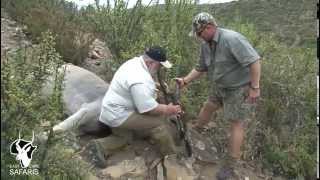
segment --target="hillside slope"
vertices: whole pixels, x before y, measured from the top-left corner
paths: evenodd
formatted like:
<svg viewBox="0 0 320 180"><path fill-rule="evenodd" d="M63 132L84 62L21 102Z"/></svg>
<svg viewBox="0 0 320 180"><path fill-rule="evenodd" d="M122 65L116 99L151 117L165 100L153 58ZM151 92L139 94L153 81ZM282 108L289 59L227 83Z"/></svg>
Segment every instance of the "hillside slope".
<svg viewBox="0 0 320 180"><path fill-rule="evenodd" d="M279 38L290 46L299 46L316 47L316 40L317 26L316 22L317 18L317 0L289 0L291 1L283 0L239 0L231 3L208 5L202 5L199 7L199 11L206 10L213 13L222 26L228 24L228 22L233 21L238 18L254 24L260 32L272 32L278 36Z"/></svg>

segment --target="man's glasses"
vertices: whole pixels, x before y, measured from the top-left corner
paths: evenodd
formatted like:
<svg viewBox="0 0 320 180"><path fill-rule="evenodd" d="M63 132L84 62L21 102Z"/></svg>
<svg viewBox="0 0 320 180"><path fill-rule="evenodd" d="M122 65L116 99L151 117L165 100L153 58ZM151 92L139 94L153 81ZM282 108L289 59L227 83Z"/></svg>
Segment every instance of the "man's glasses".
<svg viewBox="0 0 320 180"><path fill-rule="evenodd" d="M207 26L202 27L204 28L200 28L202 29L196 32L197 36L199 36L200 37L202 33L206 28Z"/></svg>

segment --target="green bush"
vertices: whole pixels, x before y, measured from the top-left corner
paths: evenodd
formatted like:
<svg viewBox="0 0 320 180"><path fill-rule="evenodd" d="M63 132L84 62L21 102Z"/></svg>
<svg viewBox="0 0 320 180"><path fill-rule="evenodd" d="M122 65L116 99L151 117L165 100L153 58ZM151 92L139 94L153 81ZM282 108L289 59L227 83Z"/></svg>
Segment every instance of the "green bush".
<svg viewBox="0 0 320 180"><path fill-rule="evenodd" d="M57 70L63 63L60 55L56 52L54 38L51 33L43 33L40 44L33 48L25 49L21 49L17 51L6 55L1 62L1 156L1 178L6 179L11 179L16 178L25 179L27 176L10 176L9 171L10 165L19 164L15 159L15 157L10 154L9 149L11 143L18 138L20 133L22 138L27 139L32 139L33 130L36 136L42 129L41 124L49 122L49 128L63 118L63 107L62 98L63 78L64 73ZM58 172L65 176L78 178L83 170L76 170L70 165L61 160L61 156L67 159L62 147L49 135L49 140L47 145L33 144L39 147L34 153L32 164L39 164L40 176L34 176L33 179L48 179L48 177L54 177ZM45 98L42 93L43 87L49 77L53 77L53 89L52 94ZM53 156L50 154L59 154L59 156ZM69 156L70 163L74 162ZM54 148L59 145L61 148Z"/></svg>
<svg viewBox="0 0 320 180"><path fill-rule="evenodd" d="M62 0L50 0L46 1L38 0L5 0L0 2L3 9L9 13L12 18L27 27L27 32L34 43L38 43L37 40L41 33L49 30L56 35L56 43L55 47L62 56L64 61L72 63L77 65L81 64L88 54L89 46L93 39L92 31L92 27L87 25L84 18L78 10L76 4Z"/></svg>
<svg viewBox="0 0 320 180"><path fill-rule="evenodd" d="M316 48L291 48L281 43L271 34L258 34L253 25L247 25L243 23L236 23L229 25L234 29L244 34L254 45L262 56L261 98L256 115L256 121L252 122L251 126L248 130L248 142L247 147L250 147L244 155L248 159L252 158L263 161L265 165L274 170L276 173L285 175L291 178L296 177L304 177L308 179L314 178L316 170L316 127L315 123L316 117L316 88L315 84L316 80Z"/></svg>

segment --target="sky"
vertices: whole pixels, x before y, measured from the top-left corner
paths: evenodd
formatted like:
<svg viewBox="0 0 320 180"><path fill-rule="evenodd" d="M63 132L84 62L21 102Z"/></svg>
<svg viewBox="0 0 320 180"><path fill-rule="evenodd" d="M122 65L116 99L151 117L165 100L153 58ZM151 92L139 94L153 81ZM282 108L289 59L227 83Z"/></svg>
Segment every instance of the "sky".
<svg viewBox="0 0 320 180"><path fill-rule="evenodd" d="M79 7L86 6L90 4L94 4L96 2L93 0L66 0L70 2L75 2ZM227 2L236 1L234 0L200 0L200 4L208 4L223 3ZM129 8L133 7L136 1L137 0L129 0L128 8ZM143 4L147 4L151 1L149 0L142 0L142 1ZM107 0L100 0L100 4L103 4L107 2ZM164 0L159 0L160 4L164 2ZM112 0L109 1L112 2Z"/></svg>

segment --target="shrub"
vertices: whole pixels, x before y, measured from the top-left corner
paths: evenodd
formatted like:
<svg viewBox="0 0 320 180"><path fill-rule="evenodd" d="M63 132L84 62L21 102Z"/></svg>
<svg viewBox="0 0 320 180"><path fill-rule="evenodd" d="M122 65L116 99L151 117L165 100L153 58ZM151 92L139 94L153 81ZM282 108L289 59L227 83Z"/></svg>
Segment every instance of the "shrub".
<svg viewBox="0 0 320 180"><path fill-rule="evenodd" d="M28 49L21 49L4 57L1 62L1 144L1 177L5 179L19 178L23 179L27 177L23 176L10 176L9 171L10 165L17 164L13 156L9 155L8 147L17 138L19 133L23 137L31 137L34 130L36 135L39 131L43 130L40 125L45 122L49 122L50 129L58 120L63 119L63 105L61 95L63 84L63 72L57 70L63 62L61 57L54 48L54 38L51 33L44 33L39 45ZM64 152L61 147L50 135L49 137L48 144L44 147L34 144L39 147L34 154L32 164L38 164L40 169L40 176L35 176L34 179L47 179L57 174L72 177L79 177L78 174L85 171L74 168L63 161L61 161L61 157L67 158L68 157ZM48 80L48 77L54 77L53 93L44 100L42 93L44 83ZM60 154L60 156L53 156L50 154ZM74 162L69 156L70 162ZM54 148L59 145L61 148Z"/></svg>
<svg viewBox="0 0 320 180"><path fill-rule="evenodd" d="M34 43L38 43L37 40L41 33L49 30L56 35L56 42L55 47L62 56L64 61L72 63L77 65L81 64L88 54L89 46L93 39L93 35L88 32L92 31L91 27L86 24L81 14L74 3L63 1L65 0L50 0L46 1L36 0L4 0L1 4L4 9L10 14L10 16L20 23L27 26L27 31Z"/></svg>
<svg viewBox="0 0 320 180"><path fill-rule="evenodd" d="M245 146L250 147L244 155L248 159L262 160L266 166L272 169L278 174L286 175L291 178L304 176L307 180L314 178L316 170L316 122L316 88L315 84L316 80L316 59L315 61L316 52L315 48L290 48L284 44L278 42L275 36L271 34L258 34L253 25L242 23L236 23L228 25L236 30L244 34L254 45L262 56L261 98L256 115L256 121L252 122L251 126L248 131L248 142Z"/></svg>

